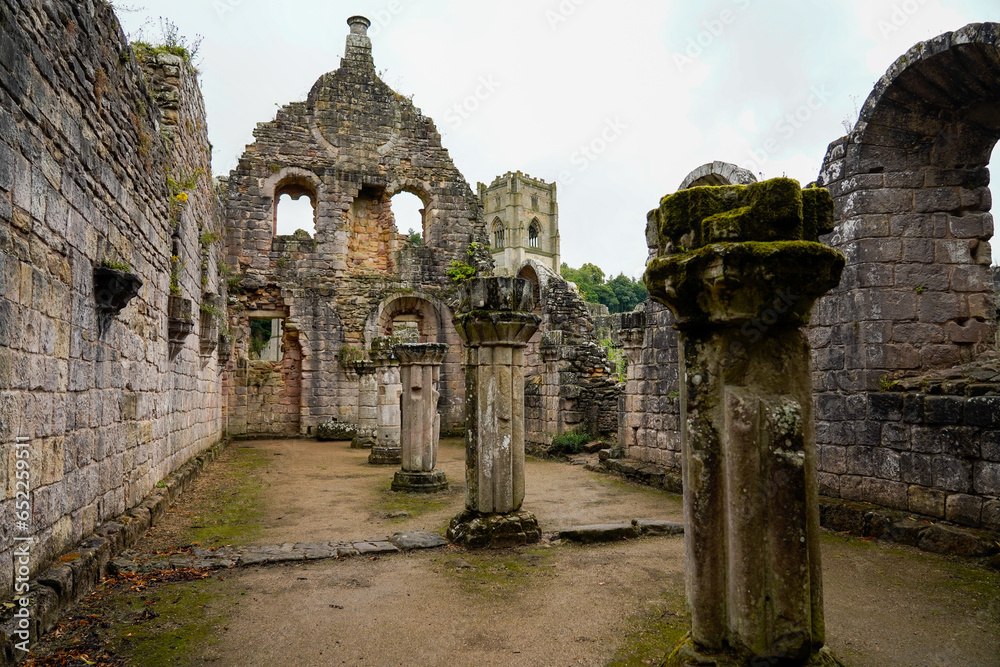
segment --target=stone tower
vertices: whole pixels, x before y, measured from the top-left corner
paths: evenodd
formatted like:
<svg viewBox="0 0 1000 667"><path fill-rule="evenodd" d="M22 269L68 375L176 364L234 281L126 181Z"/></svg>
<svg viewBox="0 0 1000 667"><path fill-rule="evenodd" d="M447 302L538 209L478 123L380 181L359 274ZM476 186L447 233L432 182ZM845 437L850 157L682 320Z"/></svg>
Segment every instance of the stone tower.
<svg viewBox="0 0 1000 667"><path fill-rule="evenodd" d="M535 259L550 268L558 275L560 264L560 241L558 223L558 209L555 183L550 184L517 171L508 173L495 179L491 186L478 183L478 191L495 266L495 276L515 276L528 259Z"/></svg>

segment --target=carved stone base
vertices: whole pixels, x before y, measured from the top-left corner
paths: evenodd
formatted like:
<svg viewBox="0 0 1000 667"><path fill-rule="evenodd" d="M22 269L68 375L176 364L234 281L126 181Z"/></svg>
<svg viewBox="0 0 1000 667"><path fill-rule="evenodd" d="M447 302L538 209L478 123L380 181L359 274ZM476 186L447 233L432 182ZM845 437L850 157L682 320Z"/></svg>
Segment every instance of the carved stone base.
<svg viewBox="0 0 1000 667"><path fill-rule="evenodd" d="M542 537L536 517L531 513L524 510L508 514L482 514L470 510L466 510L451 520L446 538L451 542L471 548L503 548L538 543Z"/></svg>
<svg viewBox="0 0 1000 667"><path fill-rule="evenodd" d="M401 457L401 450L399 447L393 448L387 448L376 443L372 448L368 462L373 465L400 465L402 460Z"/></svg>
<svg viewBox="0 0 1000 667"><path fill-rule="evenodd" d="M377 441L374 433L363 433L360 429L351 443L351 449L369 449L373 448Z"/></svg>
<svg viewBox="0 0 1000 667"><path fill-rule="evenodd" d="M395 491L418 493L433 493L448 490L448 482L445 473L439 470L434 470L429 472L412 472L400 471L396 472L391 488Z"/></svg>
<svg viewBox="0 0 1000 667"><path fill-rule="evenodd" d="M724 652L708 650L695 644L689 632L672 650L663 664L667 667L743 667L747 665L785 665L803 667L846 667L844 663L825 646L806 657L794 658L770 656L765 657L740 654L732 650Z"/></svg>

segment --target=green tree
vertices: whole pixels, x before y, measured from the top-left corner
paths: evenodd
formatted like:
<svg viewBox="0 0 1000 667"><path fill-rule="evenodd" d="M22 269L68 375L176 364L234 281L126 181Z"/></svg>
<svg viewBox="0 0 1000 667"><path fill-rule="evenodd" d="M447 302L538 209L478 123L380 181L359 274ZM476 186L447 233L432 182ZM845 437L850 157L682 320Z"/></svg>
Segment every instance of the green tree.
<svg viewBox="0 0 1000 667"><path fill-rule="evenodd" d="M646 288L642 282L629 278L623 274L605 283L605 274L602 269L591 263L585 263L579 270L562 263L560 272L563 278L577 285L585 301L593 303L600 303L608 307L611 312L616 313L630 311L647 298Z"/></svg>

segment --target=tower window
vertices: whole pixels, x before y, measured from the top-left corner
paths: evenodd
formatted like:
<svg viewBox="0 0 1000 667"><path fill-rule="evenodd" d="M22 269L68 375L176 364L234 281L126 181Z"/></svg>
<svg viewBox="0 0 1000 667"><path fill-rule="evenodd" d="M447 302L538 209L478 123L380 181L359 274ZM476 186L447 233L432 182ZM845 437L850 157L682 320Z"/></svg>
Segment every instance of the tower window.
<svg viewBox="0 0 1000 667"><path fill-rule="evenodd" d="M528 241L529 247L534 248L539 248L539 241L540 233L539 226L537 221L533 221L529 228L529 236Z"/></svg>
<svg viewBox="0 0 1000 667"><path fill-rule="evenodd" d="M505 230L502 223L498 220L494 223L493 232L494 249L503 249L505 246Z"/></svg>
<svg viewBox="0 0 1000 667"><path fill-rule="evenodd" d="M502 206L502 202L501 197L497 196L495 199L495 207L498 211Z"/></svg>
<svg viewBox="0 0 1000 667"><path fill-rule="evenodd" d="M531 198L531 206L533 210L538 210L539 206L539 199L537 195L532 195Z"/></svg>

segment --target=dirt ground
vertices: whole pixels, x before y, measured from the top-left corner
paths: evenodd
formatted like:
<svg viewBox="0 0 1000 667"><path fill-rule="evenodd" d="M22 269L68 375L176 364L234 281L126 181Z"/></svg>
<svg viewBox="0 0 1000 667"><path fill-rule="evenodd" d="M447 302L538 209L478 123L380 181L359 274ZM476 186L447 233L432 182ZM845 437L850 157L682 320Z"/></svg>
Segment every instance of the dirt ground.
<svg viewBox="0 0 1000 667"><path fill-rule="evenodd" d="M452 547L427 552L225 570L180 583L111 582L89 602L71 611L61 629L37 647L41 664L230 665L657 665L688 624L683 598L683 538L672 536L585 547L557 543L493 552L470 552ZM464 504L464 452L461 441L442 441L439 468L446 472L453 488L441 495L415 496L388 491L394 468L368 466L366 451L350 450L345 443L282 440L236 443L194 483L172 512L137 547L143 552L167 551L195 543L205 546L367 539L413 528L441 532ZM823 538L825 604L829 646L850 665L1000 665L1000 574L913 550L827 534ZM535 513L545 532L583 524L646 518L681 520L680 496L629 484L561 462L528 460L525 508ZM57 662L68 651L87 658L78 662Z"/></svg>

